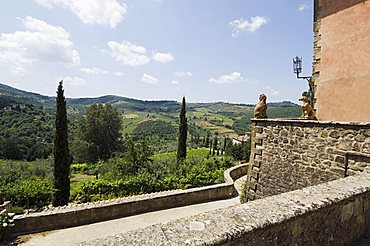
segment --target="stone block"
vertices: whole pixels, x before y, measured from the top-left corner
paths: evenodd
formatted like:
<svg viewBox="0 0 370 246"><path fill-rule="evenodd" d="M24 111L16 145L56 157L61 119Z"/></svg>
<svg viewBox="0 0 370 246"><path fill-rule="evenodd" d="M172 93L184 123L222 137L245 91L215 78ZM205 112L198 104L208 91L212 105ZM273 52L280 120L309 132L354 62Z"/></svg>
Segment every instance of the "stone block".
<svg viewBox="0 0 370 246"><path fill-rule="evenodd" d="M323 130L320 135L322 138L327 138L328 136L328 132L325 130Z"/></svg>
<svg viewBox="0 0 370 246"><path fill-rule="evenodd" d="M347 204L342 207L341 212L341 222L345 222L351 219L353 215L354 207L354 202L351 202Z"/></svg>
<svg viewBox="0 0 370 246"><path fill-rule="evenodd" d="M262 149L255 149L254 151L255 155L262 155Z"/></svg>
<svg viewBox="0 0 370 246"><path fill-rule="evenodd" d="M262 145L263 141L262 139L255 139L255 141L254 141L256 145Z"/></svg>
<svg viewBox="0 0 370 246"><path fill-rule="evenodd" d="M362 214L363 214L363 200L360 196L360 198L357 198L354 203L354 212L353 210L354 216L358 216Z"/></svg>
<svg viewBox="0 0 370 246"><path fill-rule="evenodd" d="M364 204L364 212L368 211L369 209L370 211L370 196L367 196L369 197L365 197L363 200Z"/></svg>
<svg viewBox="0 0 370 246"><path fill-rule="evenodd" d="M364 142L365 141L367 137L361 134L358 134L355 136L355 140L358 142Z"/></svg>
<svg viewBox="0 0 370 246"><path fill-rule="evenodd" d="M261 126L256 126L252 128L254 129L253 130L257 133L263 133L263 127Z"/></svg>
<svg viewBox="0 0 370 246"><path fill-rule="evenodd" d="M329 134L330 137L333 138L338 139L340 136L339 132L335 130L333 132L332 130Z"/></svg>
<svg viewBox="0 0 370 246"><path fill-rule="evenodd" d="M335 156L335 160L333 161L340 163L345 163L345 157L343 156Z"/></svg>
<svg viewBox="0 0 370 246"><path fill-rule="evenodd" d="M253 164L254 163L253 167L254 166L260 168L261 166L262 161L258 160L254 160Z"/></svg>
<svg viewBox="0 0 370 246"><path fill-rule="evenodd" d="M250 174L250 176L257 180L259 179L259 172L255 170L252 170Z"/></svg>

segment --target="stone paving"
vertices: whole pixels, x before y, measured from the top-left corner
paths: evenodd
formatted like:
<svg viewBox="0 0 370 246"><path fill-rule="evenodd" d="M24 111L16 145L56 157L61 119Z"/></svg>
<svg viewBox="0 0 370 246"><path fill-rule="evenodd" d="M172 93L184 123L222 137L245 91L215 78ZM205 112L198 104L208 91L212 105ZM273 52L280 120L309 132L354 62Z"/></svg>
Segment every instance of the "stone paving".
<svg viewBox="0 0 370 246"><path fill-rule="evenodd" d="M129 231L152 226L159 223L163 223L209 211L216 209L223 208L239 204L239 197L230 199L217 201L199 204L152 212L103 222L82 226L46 232L20 236L19 241L23 242L19 245L32 246L47 246L51 245L55 246L70 245L90 245L93 240L100 241L98 245L119 245L120 239L124 233ZM244 176L235 181L235 187L240 193L246 176ZM75 206L73 205L61 209L71 209ZM168 191L166 192L160 192L163 194L170 193L174 191ZM118 200L106 201L107 202L118 202ZM51 208L48 212L54 212ZM142 196L151 196L149 194ZM130 198L122 198L125 199L132 199ZM94 243L96 246L96 241Z"/></svg>
<svg viewBox="0 0 370 246"><path fill-rule="evenodd" d="M54 246L88 244L82 242L88 242L93 240L97 240L101 241L103 245L110 245L102 242L105 242L112 241L112 245L119 245L119 235L129 231L147 227L155 224L168 222L177 219L198 214L207 211L239 204L239 197L236 198L199 204L176 208L147 213L103 222L82 226L46 232L22 236L19 239L24 242L19 245L32 246Z"/></svg>

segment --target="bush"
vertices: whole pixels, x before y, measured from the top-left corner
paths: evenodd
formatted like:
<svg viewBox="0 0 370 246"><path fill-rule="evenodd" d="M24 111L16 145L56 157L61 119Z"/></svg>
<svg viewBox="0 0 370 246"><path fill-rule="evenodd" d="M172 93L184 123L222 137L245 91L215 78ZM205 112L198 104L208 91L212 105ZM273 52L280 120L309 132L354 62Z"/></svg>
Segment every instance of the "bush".
<svg viewBox="0 0 370 246"><path fill-rule="evenodd" d="M5 234L7 229L10 227L14 226L13 222L15 222L12 219L14 215L14 213L7 213L6 210L4 210L0 212L0 240Z"/></svg>
<svg viewBox="0 0 370 246"><path fill-rule="evenodd" d="M87 163L84 163L80 164L72 164L70 168L72 174L73 173L85 173L83 174L87 173L89 166Z"/></svg>
<svg viewBox="0 0 370 246"><path fill-rule="evenodd" d="M220 183L224 182L223 174L225 170L234 164L232 157L214 157L207 159L203 158L204 151L198 151L199 156L193 155L181 163L177 164L175 155L164 155L156 156L153 162L148 162L146 166L137 174L130 174L123 176L119 179L116 179L117 176L112 174L113 170L102 175L103 179L85 181L76 188L70 196L74 201L85 202L135 195L173 189L184 189ZM118 158L110 160L108 166L113 168L118 166L117 162L125 165L125 160Z"/></svg>
<svg viewBox="0 0 370 246"><path fill-rule="evenodd" d="M52 196L55 190L52 181L35 178L36 179L22 180L13 184L4 185L0 187L0 196L4 197L6 200L10 200L14 206L17 206L27 208L35 208L37 209L49 204L52 200Z"/></svg>

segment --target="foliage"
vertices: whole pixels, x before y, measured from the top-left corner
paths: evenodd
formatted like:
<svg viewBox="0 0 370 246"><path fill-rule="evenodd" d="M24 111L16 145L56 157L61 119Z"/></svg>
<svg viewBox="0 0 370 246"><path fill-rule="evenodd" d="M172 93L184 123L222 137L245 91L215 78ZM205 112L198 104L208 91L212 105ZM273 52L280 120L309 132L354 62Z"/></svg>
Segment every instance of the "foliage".
<svg viewBox="0 0 370 246"><path fill-rule="evenodd" d="M13 207L33 208L37 209L51 202L54 190L52 178L53 173L52 168L53 161L49 159L50 160L39 160L32 162L0 160L0 196L12 202Z"/></svg>
<svg viewBox="0 0 370 246"><path fill-rule="evenodd" d="M38 158L46 158L52 152L52 134L53 130L52 115L46 111L42 107L29 104L21 104L15 103L8 107L1 109L0 107L0 158L7 159L25 160L32 161Z"/></svg>
<svg viewBox="0 0 370 246"><path fill-rule="evenodd" d="M48 180L44 180L37 178L33 178L35 179L22 180L12 185L8 185L2 186L0 191L3 196L10 201L18 206L26 207L28 209L32 207L35 208L40 208L44 206L49 204L52 200L53 193L55 192L52 181Z"/></svg>
<svg viewBox="0 0 370 246"><path fill-rule="evenodd" d="M186 154L187 146L186 147L187 135L188 128L187 124L186 111L186 106L185 97L183 97L182 102L182 104L180 114L180 120L179 127L178 140L177 159L177 161L180 161L185 159L186 158Z"/></svg>
<svg viewBox="0 0 370 246"><path fill-rule="evenodd" d="M136 128L133 133L134 137L139 139L140 138L148 136L152 136L150 137L156 136L160 138L169 139L173 138L176 133L176 129L174 126L167 122L160 120L147 120L149 121L144 121L138 124Z"/></svg>
<svg viewBox="0 0 370 246"><path fill-rule="evenodd" d="M82 118L80 124L80 139L85 145L87 153L84 153L87 158L88 159L79 161L90 162L96 163L99 160L106 160L110 158L113 152L117 151L120 146L120 138L121 120L118 111L109 104L93 104L87 108L86 113L86 117Z"/></svg>
<svg viewBox="0 0 370 246"><path fill-rule="evenodd" d="M228 157L218 157L206 158L209 151L205 148L189 150L187 159L177 163L177 157L176 152L160 154L155 155L151 157L150 151L146 150L141 158L146 159L146 161L136 164L141 168L133 168L130 164L133 157L125 156L112 158L105 163L99 180L89 180L82 183L72 192L71 197L76 200L84 202L111 198L132 195L161 191L171 189L183 189L219 183L223 183L223 171L234 164L232 158ZM138 143L134 143L133 147L130 147L126 154L133 151L134 156L146 149ZM131 146L128 142L126 146Z"/></svg>
<svg viewBox="0 0 370 246"><path fill-rule="evenodd" d="M240 144L236 144L232 145L231 154L234 160L242 160L248 162L250 154L250 142L243 142Z"/></svg>
<svg viewBox="0 0 370 246"><path fill-rule="evenodd" d="M72 174L73 173L86 173L88 171L88 167L89 167L87 163L83 163L79 164L72 164L70 168Z"/></svg>
<svg viewBox="0 0 370 246"><path fill-rule="evenodd" d="M53 206L62 206L68 204L70 193L70 165L72 161L71 155L69 151L68 138L67 113L63 87L62 82L64 81L60 81L57 92L56 103L56 116L55 123L54 146L53 152L54 156L54 186L56 190L54 195Z"/></svg>
<svg viewBox="0 0 370 246"><path fill-rule="evenodd" d="M7 213L7 211L6 210L2 210L1 212L0 210L0 240L3 237L6 232L6 230L10 227L14 226L14 222L12 218L13 218L14 214L15 213Z"/></svg>

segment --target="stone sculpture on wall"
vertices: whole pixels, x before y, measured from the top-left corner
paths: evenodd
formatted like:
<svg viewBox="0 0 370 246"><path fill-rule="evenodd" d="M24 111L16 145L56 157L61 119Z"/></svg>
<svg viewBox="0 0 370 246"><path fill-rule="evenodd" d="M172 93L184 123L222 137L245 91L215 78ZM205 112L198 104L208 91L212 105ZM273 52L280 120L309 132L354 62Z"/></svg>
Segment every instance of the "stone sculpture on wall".
<svg viewBox="0 0 370 246"><path fill-rule="evenodd" d="M267 98L265 94L261 94L259 97L259 101L257 105L255 106L254 113L254 117L257 118L267 118L267 106L266 102Z"/></svg>
<svg viewBox="0 0 370 246"><path fill-rule="evenodd" d="M300 102L301 100L303 104L302 107L302 118L311 120L315 120L317 119L315 115L315 113L306 96L302 96L299 100Z"/></svg>

